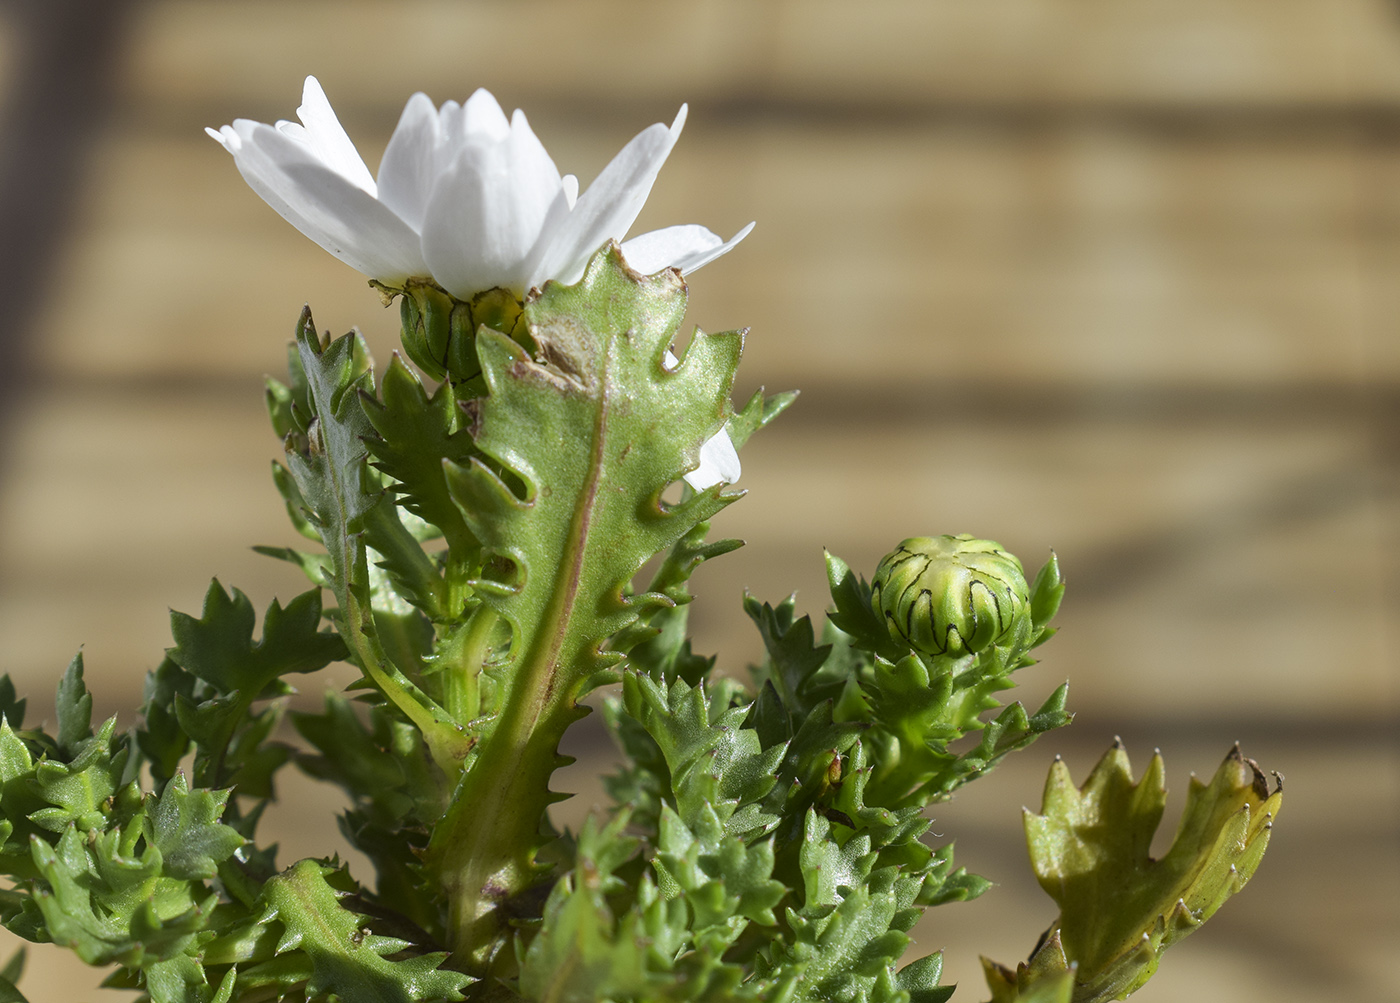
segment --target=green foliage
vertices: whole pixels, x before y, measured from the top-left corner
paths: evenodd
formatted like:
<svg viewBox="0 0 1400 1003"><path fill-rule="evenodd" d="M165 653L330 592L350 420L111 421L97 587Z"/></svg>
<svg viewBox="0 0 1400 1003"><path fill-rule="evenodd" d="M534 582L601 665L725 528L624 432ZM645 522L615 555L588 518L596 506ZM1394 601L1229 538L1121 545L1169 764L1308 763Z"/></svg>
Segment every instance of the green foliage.
<svg viewBox="0 0 1400 1003"><path fill-rule="evenodd" d="M1126 753L1117 742L1099 762L1082 787L1074 787L1066 766L1058 759L1049 771L1041 814L1026 813L1026 834L1037 879L1061 909L1060 916L1032 957L1012 978L1004 968L987 963L995 1002L1030 999L1029 991L1050 992L1043 986L1072 984L1072 992L1062 998L1079 1003L1124 999L1149 980L1166 948L1193 932L1252 877L1264 853L1282 798L1281 784L1271 793L1257 765L1233 748L1208 785L1192 777L1183 814L1172 846L1160 860L1148 855L1165 806L1164 766L1158 753L1141 780L1134 783ZM1013 981L1019 995L1009 994Z"/></svg>
<svg viewBox="0 0 1400 1003"><path fill-rule="evenodd" d="M985 975L991 989L992 997L991 1003L1073 1003L1075 984L1075 973L1065 959L1058 931L1047 933L1029 961L1020 963L1014 971L983 957L982 961Z"/></svg>
<svg viewBox="0 0 1400 1003"><path fill-rule="evenodd" d="M0 971L0 1003L27 1003L26 999L16 986L25 968L26 953L24 949L20 947ZM7 676L4 682L9 682Z"/></svg>
<svg viewBox="0 0 1400 1003"><path fill-rule="evenodd" d="M926 909L978 897L990 883L955 866L952 845L933 845L926 810L1069 718L1061 685L1033 713L1005 697L1046 638L1065 590L1054 555L1028 587L1016 557L971 537L913 538L879 565L875 587L828 554L832 607L822 621L745 596L765 649L750 686L714 674L715 659L695 652L686 633L693 572L741 543L709 539L711 519L742 494L681 484L721 429L738 448L793 401L793 393L729 404L744 334L696 332L680 360L671 355L688 294L677 272L638 277L609 244L573 287L550 282L522 301L499 289L460 303L426 280L382 291L401 298L405 351L433 385L395 356L378 381L362 337L320 335L306 310L298 321L286 382L268 380L265 402L287 460L273 466L273 483L307 548L257 548L300 567L315 587L257 618L248 597L212 582L199 616L171 613L173 643L146 681L141 723L127 733L94 721L80 655L59 682L55 734L24 727L25 701L0 677L0 875L0 922L26 939L62 943L149 1003L340 1003L754 1001L760 1003L943 1003L941 954L905 961L911 928ZM995 1003L1096 1001L1140 986L1165 948L1200 924L1255 871L1279 798L1236 753L1209 786L1194 784L1178 840L1161 862L1145 856L1161 811L1160 761L1137 786L1116 749L1079 790L1054 769L1042 814L1027 817L1034 867L1062 914L1030 960L1013 971L986 963ZM364 884L331 857L280 864L257 830L290 761L347 796L340 830L375 870ZM616 806L574 834L557 832L547 814L561 736L589 710L579 700L604 683L603 715L626 760L607 783ZM290 681L343 659L360 670L356 699L330 692L321 711L291 713L301 751L284 740ZM22 955L0 971L0 1003L17 999Z"/></svg>
<svg viewBox="0 0 1400 1003"><path fill-rule="evenodd" d="M869 721L873 771L866 796L891 808L943 799L968 780L984 775L1008 753L1028 745L1043 732L1067 725L1073 716L1065 711L1067 684L1056 690L1033 715L1015 702L988 722L980 716L1001 706L995 694L1015 686L1011 674L1035 663L1028 653L1054 633L1048 622L1058 608L1063 586L1053 554L1030 588L1028 629L1011 633L1008 642L965 654L917 651L888 631L870 587L838 558L827 554L828 576L835 608L830 622L849 637L850 646L869 657L858 661L853 684L843 694L836 715L839 720ZM973 748L959 753L949 747L974 730L983 732L981 741Z"/></svg>
<svg viewBox="0 0 1400 1003"><path fill-rule="evenodd" d="M247 970L250 983L271 975L270 985L294 972L309 999L332 993L343 1003L414 1003L418 1001L450 1001L464 999L459 991L472 980L463 974L439 969L445 952L391 959L412 945L402 940L375 934L363 926L360 916L339 904L341 896L327 879L335 870L312 860L303 860L267 882L263 897L266 907L261 921L279 925L283 932L274 949L274 959Z"/></svg>
<svg viewBox="0 0 1400 1003"><path fill-rule="evenodd" d="M664 361L685 309L685 286L672 271L643 279L628 271L615 246L600 251L577 286L548 285L525 306L526 345L484 326L474 340L486 393L467 405L475 451L468 463L445 462L449 493L482 551L483 575L475 584L480 609L506 625L508 654L489 677L495 705L482 704L473 730L476 742L442 824L436 828L427 859L452 878L455 915L493 913L502 887L519 896L542 884L535 856L548 836L539 834L560 735L581 713L576 700L596 685L616 678L614 665L651 631L645 621L687 599L682 584L695 564L733 545L706 546L701 526L739 495L688 491L675 503L662 502L663 492L697 464L701 445L730 419L728 393L743 341L740 333L696 334L682 359L669 369ZM631 583L648 559L671 550L653 591L633 592ZM765 421L761 399L744 416L748 431ZM503 935L502 921L485 919L476 940L488 940L491 921ZM499 784L501 774L518 778L513 791ZM470 970L485 971L480 950Z"/></svg>

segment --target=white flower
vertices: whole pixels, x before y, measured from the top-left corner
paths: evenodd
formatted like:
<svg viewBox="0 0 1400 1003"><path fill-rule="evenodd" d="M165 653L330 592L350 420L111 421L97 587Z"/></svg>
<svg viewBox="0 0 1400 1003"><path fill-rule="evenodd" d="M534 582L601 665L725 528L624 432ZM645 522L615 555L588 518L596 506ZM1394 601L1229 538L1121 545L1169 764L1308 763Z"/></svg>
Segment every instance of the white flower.
<svg viewBox="0 0 1400 1003"><path fill-rule="evenodd" d="M463 301L489 288L504 287L521 294L549 279L576 282L592 254L608 240L621 240L637 217L684 123L685 105L670 127L655 123L629 142L582 195L574 175L562 176L518 109L509 121L492 94L480 88L462 105L449 101L437 110L422 92L410 98L384 154L376 182L338 120L316 78L308 76L297 114L302 124L280 121L274 126L243 119L208 133L229 151L245 180L271 207L319 245L368 276L396 286L411 277L429 277ZM752 223L727 242L700 225L687 224L645 233L621 245L630 266L647 275L670 266L689 272L723 254L749 233Z"/></svg>
<svg viewBox="0 0 1400 1003"><path fill-rule="evenodd" d="M590 256L609 240L621 240L637 217L687 118L684 104L670 127L654 123L629 142L580 196L574 175L562 176L518 109L509 121L492 94L480 88L462 105L449 101L437 110L421 91L410 98L382 158L377 182L340 124L317 79L306 78L298 123L279 121L274 127L244 118L207 133L231 153L242 176L259 196L305 235L365 275L391 285L428 276L459 300L499 286L520 294L552 278L568 284L580 278ZM752 222L727 242L699 224L677 225L640 235L621 244L628 265L647 275L671 266L688 273L725 253L751 232ZM738 480L741 464L726 431L722 429L701 446L699 467L684 478L697 491Z"/></svg>

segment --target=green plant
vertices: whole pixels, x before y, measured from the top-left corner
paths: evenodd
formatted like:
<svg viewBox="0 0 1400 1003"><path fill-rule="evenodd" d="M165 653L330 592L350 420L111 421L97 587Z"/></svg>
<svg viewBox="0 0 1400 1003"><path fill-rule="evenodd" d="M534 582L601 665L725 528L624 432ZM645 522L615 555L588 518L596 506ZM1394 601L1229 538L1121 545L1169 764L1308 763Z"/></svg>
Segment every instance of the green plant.
<svg viewBox="0 0 1400 1003"><path fill-rule="evenodd" d="M79 657L59 683L57 734L24 727L24 702L0 684L0 867L13 883L0 897L0 921L26 939L62 943L155 1003L689 1000L933 1002L949 998L938 954L900 964L922 911L981 895L989 883L954 866L951 846L931 846L924 810L1069 719L1064 685L1033 713L1003 697L1053 629L1064 588L1054 556L1029 583L1018 560L991 541L955 536L906 539L867 580L828 554L831 611L819 626L784 603L743 602L767 649L750 685L717 676L686 639L687 581L697 566L740 545L709 539L710 520L736 500L737 451L795 398L757 394L736 412L729 400L744 334L696 332L679 360L672 352L689 293L680 273L729 247L701 228L618 246L679 128L652 127L620 154L611 202L578 195L492 102L405 111L403 148L475 135L417 202L381 177L377 196L344 156L333 114L309 83L305 135L244 123L218 134L273 207L326 243L347 219L371 230L335 244L400 308L407 363L397 356L379 372L359 335L322 336L306 310L297 323L287 381L268 381L268 414L287 452L273 479L308 549L262 548L304 570L312 588L256 620L250 600L213 582L200 617L172 614L173 646L149 677L139 725L93 724ZM1159 862L1146 856L1164 801L1160 758L1136 786L1117 747L1079 790L1054 766L1042 814L1026 817L1034 868L1062 914L1018 971L987 965L995 1001L1117 999L1144 983L1165 948L1199 925L1254 873L1281 797L1236 750L1210 785L1195 785L1174 848ZM349 794L340 830L375 866L373 881L328 858L279 863L257 833L279 769L292 764ZM548 813L560 739L601 687L603 714L628 763L608 781L615 808L573 834L554 830ZM323 712L291 714L301 747L279 740L289 676L313 673L338 660L363 672L350 697L328 692ZM422 220L445 189L495 238L443 255ZM524 195L501 180L501 165L545 179ZM18 963L0 973L0 999L18 999ZM422 240L423 273L410 242L390 246L399 223ZM659 253L675 267L636 268Z"/></svg>

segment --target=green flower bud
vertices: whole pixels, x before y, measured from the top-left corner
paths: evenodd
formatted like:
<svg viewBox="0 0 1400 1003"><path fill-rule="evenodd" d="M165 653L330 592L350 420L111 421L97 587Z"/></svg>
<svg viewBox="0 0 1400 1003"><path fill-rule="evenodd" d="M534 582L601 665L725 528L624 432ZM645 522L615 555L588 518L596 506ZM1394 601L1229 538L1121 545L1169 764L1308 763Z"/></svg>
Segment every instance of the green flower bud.
<svg viewBox="0 0 1400 1003"><path fill-rule="evenodd" d="M475 350L475 333L482 324L513 337L521 323L523 304L509 290L498 288L479 293L469 301L457 300L434 283L419 279L409 279L402 287L390 286L375 280L371 284L378 289L386 305L396 297L401 297L401 339L407 355L430 378L440 380L450 378L455 385L470 380L481 374Z"/></svg>
<svg viewBox="0 0 1400 1003"><path fill-rule="evenodd" d="M879 563L872 584L872 607L883 618L893 639L927 655L958 655L982 651L988 646L1024 642L1031 629L1029 592L1020 561L995 542L960 534L906 539Z"/></svg>

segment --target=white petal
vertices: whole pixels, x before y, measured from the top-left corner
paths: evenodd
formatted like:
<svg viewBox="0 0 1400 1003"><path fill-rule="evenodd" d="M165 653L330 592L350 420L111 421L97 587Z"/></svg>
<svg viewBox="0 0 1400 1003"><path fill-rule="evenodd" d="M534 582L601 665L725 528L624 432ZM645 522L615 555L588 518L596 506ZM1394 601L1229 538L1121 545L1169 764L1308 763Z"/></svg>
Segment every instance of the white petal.
<svg viewBox="0 0 1400 1003"><path fill-rule="evenodd" d="M239 119L224 130L225 147L231 151L241 174L258 195L305 235L364 274L389 282L427 273L416 233L377 199L319 160L303 145L268 125Z"/></svg>
<svg viewBox="0 0 1400 1003"><path fill-rule="evenodd" d="M241 145L241 141L231 126L226 125L217 130L210 127L205 127L205 133L233 153Z"/></svg>
<svg viewBox="0 0 1400 1003"><path fill-rule="evenodd" d="M302 104L297 108L297 114L305 127L307 139L324 163L354 185L373 196L377 191L374 180L359 153L341 125L317 79L309 75L305 80Z"/></svg>
<svg viewBox="0 0 1400 1003"><path fill-rule="evenodd" d="M666 268L676 268L684 274L692 271L726 253L746 237L755 225L751 222L730 240L726 242L705 227L693 224L672 226L640 235L623 243L622 252L630 267L641 274L649 275Z"/></svg>
<svg viewBox="0 0 1400 1003"><path fill-rule="evenodd" d="M510 132L510 124L499 104L492 94L483 88L478 88L462 107L463 137L468 142L500 142L506 139Z"/></svg>
<svg viewBox="0 0 1400 1003"><path fill-rule="evenodd" d="M674 145L686 118L687 108L683 106L670 129L659 123L644 130L625 146L578 199L567 221L561 226L550 247L531 275L530 285L539 285L551 277L567 283L577 280L590 256L608 240L621 238L634 222L651 190L657 175Z"/></svg>
<svg viewBox="0 0 1400 1003"><path fill-rule="evenodd" d="M423 255L435 279L453 295L462 300L499 285L523 292L525 259L535 242L539 220L535 205L517 197L509 171L510 157L506 144L466 147L438 182L428 205L422 236Z"/></svg>
<svg viewBox="0 0 1400 1003"><path fill-rule="evenodd" d="M421 231L426 210L439 170L438 149L442 142L438 113L428 97L419 91L409 99L382 158L378 179L378 198L413 228Z"/></svg>
<svg viewBox="0 0 1400 1003"><path fill-rule="evenodd" d="M517 109L512 118L510 133L506 144L511 185L521 213L532 231L531 242L538 235L545 216L561 190L562 179L551 157L531 129L523 112Z"/></svg>
<svg viewBox="0 0 1400 1003"><path fill-rule="evenodd" d="M535 274L542 259L548 252L559 230L567 221L577 194L576 180L571 176L565 176L553 200L539 225L537 238L534 245L524 257L520 267L520 283L517 292L526 292L532 285L530 279Z"/></svg>
<svg viewBox="0 0 1400 1003"><path fill-rule="evenodd" d="M684 475L684 480L695 490L702 491L721 483L735 483L741 475L741 464L736 450L726 430L722 429L702 445L697 469Z"/></svg>
<svg viewBox="0 0 1400 1003"><path fill-rule="evenodd" d="M449 162L464 144L464 119L462 106L453 101L447 101L440 108L438 113L441 141L444 145Z"/></svg>

